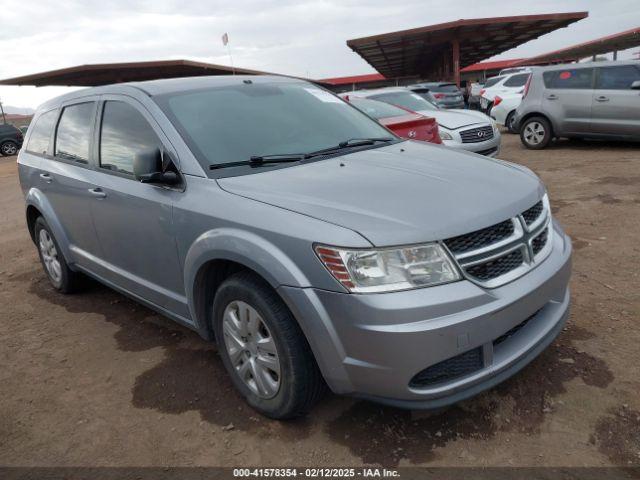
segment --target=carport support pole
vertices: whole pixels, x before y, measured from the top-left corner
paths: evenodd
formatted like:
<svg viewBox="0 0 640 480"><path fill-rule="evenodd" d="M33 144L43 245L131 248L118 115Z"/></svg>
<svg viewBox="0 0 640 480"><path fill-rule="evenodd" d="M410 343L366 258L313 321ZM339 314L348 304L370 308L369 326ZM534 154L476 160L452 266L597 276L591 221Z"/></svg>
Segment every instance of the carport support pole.
<svg viewBox="0 0 640 480"><path fill-rule="evenodd" d="M460 67L459 56L460 52L459 41L456 37L452 41L452 46L453 68L454 80L457 86L460 87Z"/></svg>

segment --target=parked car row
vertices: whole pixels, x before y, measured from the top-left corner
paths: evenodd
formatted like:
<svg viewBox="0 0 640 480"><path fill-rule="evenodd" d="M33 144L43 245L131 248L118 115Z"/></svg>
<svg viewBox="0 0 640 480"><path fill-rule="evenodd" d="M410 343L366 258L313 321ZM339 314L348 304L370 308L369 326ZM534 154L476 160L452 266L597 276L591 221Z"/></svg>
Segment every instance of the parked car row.
<svg viewBox="0 0 640 480"><path fill-rule="evenodd" d="M441 109L435 104L429 101L425 95L416 93L409 88L401 87L389 87L387 88L355 91L349 93L349 98L366 98L392 104L427 117L434 117L438 124L439 133L442 143L446 146L489 156L495 156L500 152L501 135L497 126L488 116L478 111L449 109Z"/></svg>

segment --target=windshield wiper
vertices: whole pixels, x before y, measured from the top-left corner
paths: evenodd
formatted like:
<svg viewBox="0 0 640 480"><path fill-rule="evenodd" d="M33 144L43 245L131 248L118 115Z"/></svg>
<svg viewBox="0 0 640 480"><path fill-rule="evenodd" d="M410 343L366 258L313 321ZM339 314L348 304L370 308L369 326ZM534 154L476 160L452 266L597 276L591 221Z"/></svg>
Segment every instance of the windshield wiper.
<svg viewBox="0 0 640 480"><path fill-rule="evenodd" d="M361 146L374 145L375 143L382 142L387 143L396 140L396 138L390 137L382 137L378 138L354 138L341 142L337 145L320 150L308 153L305 158L310 158L314 156L321 155L349 148L359 147Z"/></svg>
<svg viewBox="0 0 640 480"><path fill-rule="evenodd" d="M209 166L210 170L232 167L249 165L250 166L259 166L265 164L279 163L294 162L303 160L308 157L304 154L275 154L271 155L251 156L249 160L222 163L218 164L213 164Z"/></svg>
<svg viewBox="0 0 640 480"><path fill-rule="evenodd" d="M303 154L278 154L255 156L251 156L249 160L222 163L218 164L211 164L208 168L212 170L247 165L252 166L259 166L265 164L293 162L305 160L313 157L338 151L349 148L371 145L380 142L388 143L397 139L393 137L381 137L379 138L355 138L344 141L335 146L320 150Z"/></svg>

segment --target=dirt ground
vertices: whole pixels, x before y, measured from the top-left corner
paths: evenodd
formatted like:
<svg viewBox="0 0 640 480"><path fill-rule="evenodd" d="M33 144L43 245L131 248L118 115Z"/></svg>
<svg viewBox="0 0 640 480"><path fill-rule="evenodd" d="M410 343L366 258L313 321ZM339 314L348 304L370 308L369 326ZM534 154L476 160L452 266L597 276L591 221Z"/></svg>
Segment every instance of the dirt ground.
<svg viewBox="0 0 640 480"><path fill-rule="evenodd" d="M525 164L539 174L548 186L554 213L574 240L574 271L571 283L573 307L568 326L555 343L520 374L495 389L442 412L431 414L398 410L329 394L306 419L285 423L265 419L244 405L232 388L215 349L192 332L98 284L81 294L66 297L54 292L45 279L24 223L23 202L17 179L15 158L0 159L0 465L11 466L323 466L375 464L386 465L477 466L540 465L565 466L640 465L640 160L640 146L565 140L542 152L526 151L514 135L504 134L501 158Z"/></svg>

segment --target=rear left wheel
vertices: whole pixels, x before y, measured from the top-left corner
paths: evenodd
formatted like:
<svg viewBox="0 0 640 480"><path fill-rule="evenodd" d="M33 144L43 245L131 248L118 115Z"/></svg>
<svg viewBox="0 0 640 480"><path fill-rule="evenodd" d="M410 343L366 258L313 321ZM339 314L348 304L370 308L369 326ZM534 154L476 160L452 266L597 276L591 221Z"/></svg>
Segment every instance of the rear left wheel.
<svg viewBox="0 0 640 480"><path fill-rule="evenodd" d="M77 290L81 280L81 274L73 271L69 268L65 259L61 252L57 242L48 225L42 217L38 217L35 223L35 237L40 259L46 274L50 282L55 289L63 293L71 293Z"/></svg>

